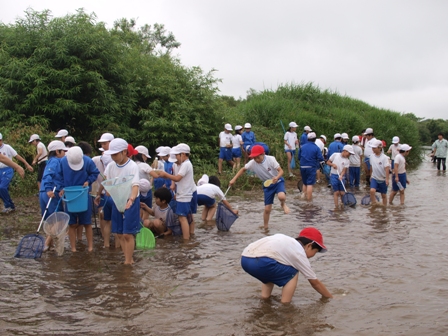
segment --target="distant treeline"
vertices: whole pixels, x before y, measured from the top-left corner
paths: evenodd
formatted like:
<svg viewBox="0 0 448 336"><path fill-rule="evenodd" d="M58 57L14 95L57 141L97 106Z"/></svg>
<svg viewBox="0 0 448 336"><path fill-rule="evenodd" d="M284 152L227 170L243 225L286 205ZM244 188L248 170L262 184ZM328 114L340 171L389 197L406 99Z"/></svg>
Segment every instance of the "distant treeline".
<svg viewBox="0 0 448 336"><path fill-rule="evenodd" d="M0 24L0 131L6 140L27 158L31 158L36 148L27 144L30 134L38 133L47 145L58 129L65 128L78 140L86 140L96 147L96 141L103 132L111 132L136 145L146 145L152 153L160 145L172 146L180 142L189 143L196 166L213 167L217 161L218 145L217 136L227 121L234 125L250 122L259 140L267 143L278 158L284 161L282 121L285 126L292 120L300 125L298 132L307 124L318 134L325 134L330 142L335 132L347 132L351 137L368 127L372 127L377 137L385 140L389 146L393 136L398 135L403 143L408 143L416 149L411 152L410 162L419 160L418 144L431 144L439 131L448 132L447 120L420 120L412 114L403 114L373 107L361 101L320 88L312 83L282 85L274 91L249 91L246 99L236 100L232 97L219 95L218 84L221 80L216 78L213 71L205 73L200 67L186 67L171 53L181 45L161 24L137 26L135 20L120 19L109 29L93 15L80 10L75 14L53 18L49 10L38 12L31 9L13 24Z"/></svg>

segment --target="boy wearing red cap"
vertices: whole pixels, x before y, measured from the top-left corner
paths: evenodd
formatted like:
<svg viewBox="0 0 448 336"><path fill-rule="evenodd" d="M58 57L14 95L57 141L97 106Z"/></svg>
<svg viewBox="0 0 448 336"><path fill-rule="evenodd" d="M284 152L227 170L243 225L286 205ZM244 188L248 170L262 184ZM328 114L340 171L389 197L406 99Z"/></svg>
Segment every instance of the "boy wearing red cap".
<svg viewBox="0 0 448 336"><path fill-rule="evenodd" d="M252 158L245 166L241 168L231 181L229 182L229 186L232 186L240 176L248 170L253 171L257 177L263 181L263 187L265 207L263 216L264 222L264 228L267 229L275 195L276 193L285 214L289 214L290 210L286 204L286 194L283 176L283 171L276 159L272 156L266 155L264 149L261 145L255 145L252 149L249 157ZM272 181L272 184L266 183L268 181Z"/></svg>
<svg viewBox="0 0 448 336"><path fill-rule="evenodd" d="M263 238L247 246L242 253L241 264L243 269L248 273L262 282L262 286L261 295L263 299L268 299L271 295L274 285L283 287L282 292L281 302L286 304L290 302L297 286L299 270L310 283L312 287L324 297L329 298L333 297L322 282L319 281L311 267L308 259L312 257L318 252L322 253L327 251L320 231L312 227L307 227L302 230L297 239L281 234L277 234Z"/></svg>

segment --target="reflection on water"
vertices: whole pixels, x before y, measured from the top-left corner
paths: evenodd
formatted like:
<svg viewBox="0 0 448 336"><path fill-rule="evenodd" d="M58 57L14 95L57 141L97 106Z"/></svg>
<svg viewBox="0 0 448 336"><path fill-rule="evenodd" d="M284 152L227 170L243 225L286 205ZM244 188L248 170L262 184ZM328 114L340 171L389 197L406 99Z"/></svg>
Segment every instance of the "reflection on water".
<svg viewBox="0 0 448 336"><path fill-rule="evenodd" d="M80 252L73 254L66 252L61 258L47 253L40 261L12 259L20 234L0 241L0 331L2 335L64 334L69 335L283 335L392 335L445 335L448 331L446 303L448 299L448 250L446 246L448 231L446 226L448 189L446 174L438 174L430 162L424 162L419 169L409 174L411 184L407 190L405 206L363 206L359 204L367 189L352 190L359 202L355 208L335 209L331 192L325 185L316 185L313 203L300 200L297 190L288 190L287 202L291 209L291 215L284 215L277 201L274 205L268 233L260 230L264 205L261 193L249 198L233 198L230 202L238 204L241 216L229 232L218 232L213 223L200 223L198 214L196 236L189 244L173 238L159 239L155 250L136 252L134 267L123 266L121 251L100 249L101 243L97 240L94 253L87 253L84 245L80 245ZM271 300L259 300L261 284L240 268L240 254L246 245L268 234L283 233L295 236L304 226L314 225L323 232L328 253L318 255L310 261L318 276L335 296L334 300L324 301L301 276L291 305L280 304L280 288L275 288Z"/></svg>

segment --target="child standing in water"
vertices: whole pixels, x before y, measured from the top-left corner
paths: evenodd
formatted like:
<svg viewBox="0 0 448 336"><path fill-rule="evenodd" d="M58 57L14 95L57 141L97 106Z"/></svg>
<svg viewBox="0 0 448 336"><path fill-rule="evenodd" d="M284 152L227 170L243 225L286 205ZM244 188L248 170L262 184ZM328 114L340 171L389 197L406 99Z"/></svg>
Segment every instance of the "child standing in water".
<svg viewBox="0 0 448 336"><path fill-rule="evenodd" d="M412 147L406 144L400 145L399 153L395 157L395 163L392 174L392 191L389 198L389 204L392 205L395 196L399 191L400 195L400 204L404 206L405 197L405 193L406 185L410 183L407 179L406 170L406 161L405 157L408 156L410 151Z"/></svg>
<svg viewBox="0 0 448 336"><path fill-rule="evenodd" d="M296 149L297 148L299 143L296 132L296 128L299 126L294 122L290 122L288 131L285 133L284 138L284 145L285 143L284 149L287 156L288 162L288 168L289 176L292 177L294 176L292 172L292 166L291 168L292 159L295 157Z"/></svg>
<svg viewBox="0 0 448 336"><path fill-rule="evenodd" d="M241 163L242 151L241 149L243 144L241 133L242 133L242 126L238 125L236 126L235 127L235 135L233 136L232 143L233 146L232 151L232 156L235 163L232 168L232 171L239 170L240 168Z"/></svg>
<svg viewBox="0 0 448 336"><path fill-rule="evenodd" d="M252 149L249 157L252 158L246 165L239 170L239 171L229 183L229 186L232 186L240 176L248 170L253 171L257 177L261 179L264 182L268 180L273 182L267 186L263 184L264 199L265 207L263 215L264 227L267 230L275 194L277 194L279 200L282 208L287 215L290 211L286 203L286 194L283 176L283 170L277 161L274 156L265 155L264 148L260 145L255 145Z"/></svg>
<svg viewBox="0 0 448 336"><path fill-rule="evenodd" d="M302 230L297 239L281 234L277 234L263 238L247 246L242 253L241 264L243 269L248 273L262 282L261 295L262 299L268 299L271 295L274 285L282 287L281 303L288 303L291 301L298 283L298 272L302 273L314 289L324 297L329 298L333 297L322 282L321 283L312 269L308 259L313 257L318 252L322 253L327 251L320 231L312 227L307 227Z"/></svg>

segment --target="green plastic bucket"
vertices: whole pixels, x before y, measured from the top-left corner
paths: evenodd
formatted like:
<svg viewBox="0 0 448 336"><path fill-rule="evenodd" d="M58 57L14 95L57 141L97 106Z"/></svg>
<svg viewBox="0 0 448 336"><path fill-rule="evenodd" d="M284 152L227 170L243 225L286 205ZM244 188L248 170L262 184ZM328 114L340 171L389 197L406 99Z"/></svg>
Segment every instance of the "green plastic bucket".
<svg viewBox="0 0 448 336"><path fill-rule="evenodd" d="M72 186L70 187L66 187L62 190L64 190L63 200L66 202L68 212L78 213L83 212L88 210L88 193L89 187L77 186Z"/></svg>

